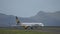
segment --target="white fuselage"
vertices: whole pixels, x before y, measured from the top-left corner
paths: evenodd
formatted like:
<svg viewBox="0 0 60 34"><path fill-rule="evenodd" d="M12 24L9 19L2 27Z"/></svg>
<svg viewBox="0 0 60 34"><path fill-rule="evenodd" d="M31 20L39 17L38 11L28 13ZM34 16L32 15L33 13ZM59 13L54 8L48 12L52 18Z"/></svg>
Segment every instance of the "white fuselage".
<svg viewBox="0 0 60 34"><path fill-rule="evenodd" d="M42 23L20 23L17 25L10 25L13 26L36 26L34 25L44 26L44 24Z"/></svg>
<svg viewBox="0 0 60 34"><path fill-rule="evenodd" d="M44 26L44 24L42 23L21 23L21 26L34 26L35 25Z"/></svg>

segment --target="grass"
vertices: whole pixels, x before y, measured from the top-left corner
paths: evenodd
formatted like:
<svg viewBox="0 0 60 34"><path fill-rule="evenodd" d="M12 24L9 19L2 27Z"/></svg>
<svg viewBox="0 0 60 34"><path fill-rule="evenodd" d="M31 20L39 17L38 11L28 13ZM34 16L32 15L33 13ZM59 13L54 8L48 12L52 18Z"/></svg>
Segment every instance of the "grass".
<svg viewBox="0 0 60 34"><path fill-rule="evenodd" d="M21 30L14 30L4 29L0 29L0 34L55 34L52 32L43 32L37 31L27 30L29 31Z"/></svg>
<svg viewBox="0 0 60 34"><path fill-rule="evenodd" d="M60 34L60 29L60 28L50 27L45 27L44 29L43 27L43 32L40 28L41 31L35 30L28 30L24 31L26 30L22 30L11 28L13 29L7 28L0 28L0 34ZM55 31L59 31L59 32L55 32ZM44 31L45 29L46 31ZM49 31L47 31L47 30L48 30Z"/></svg>

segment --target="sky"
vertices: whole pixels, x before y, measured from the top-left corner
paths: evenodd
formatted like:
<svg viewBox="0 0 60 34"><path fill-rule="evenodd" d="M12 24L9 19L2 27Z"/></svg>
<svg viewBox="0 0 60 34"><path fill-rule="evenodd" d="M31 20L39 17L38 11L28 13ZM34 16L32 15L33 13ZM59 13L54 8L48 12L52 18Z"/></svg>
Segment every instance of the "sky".
<svg viewBox="0 0 60 34"><path fill-rule="evenodd" d="M60 11L60 0L0 0L0 13L3 13L9 15L14 15L20 17L30 17L36 15L39 11L52 12L56 11Z"/></svg>

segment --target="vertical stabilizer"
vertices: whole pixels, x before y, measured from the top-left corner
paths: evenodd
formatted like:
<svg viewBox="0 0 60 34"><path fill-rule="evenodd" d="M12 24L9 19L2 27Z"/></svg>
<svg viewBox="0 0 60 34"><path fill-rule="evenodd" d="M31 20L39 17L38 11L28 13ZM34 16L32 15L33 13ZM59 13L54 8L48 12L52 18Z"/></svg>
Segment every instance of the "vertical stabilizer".
<svg viewBox="0 0 60 34"><path fill-rule="evenodd" d="M17 16L16 17L16 20L17 26L20 22Z"/></svg>

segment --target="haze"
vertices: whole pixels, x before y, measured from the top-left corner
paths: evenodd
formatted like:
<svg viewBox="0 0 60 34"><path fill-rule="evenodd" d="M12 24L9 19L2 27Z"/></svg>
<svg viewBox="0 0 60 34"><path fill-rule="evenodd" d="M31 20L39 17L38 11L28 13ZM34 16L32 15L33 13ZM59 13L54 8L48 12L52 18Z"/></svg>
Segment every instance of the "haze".
<svg viewBox="0 0 60 34"><path fill-rule="evenodd" d="M60 0L0 0L0 13L3 13L9 15L13 15L21 17L30 17L36 15L39 11L52 12L56 11L60 11Z"/></svg>

